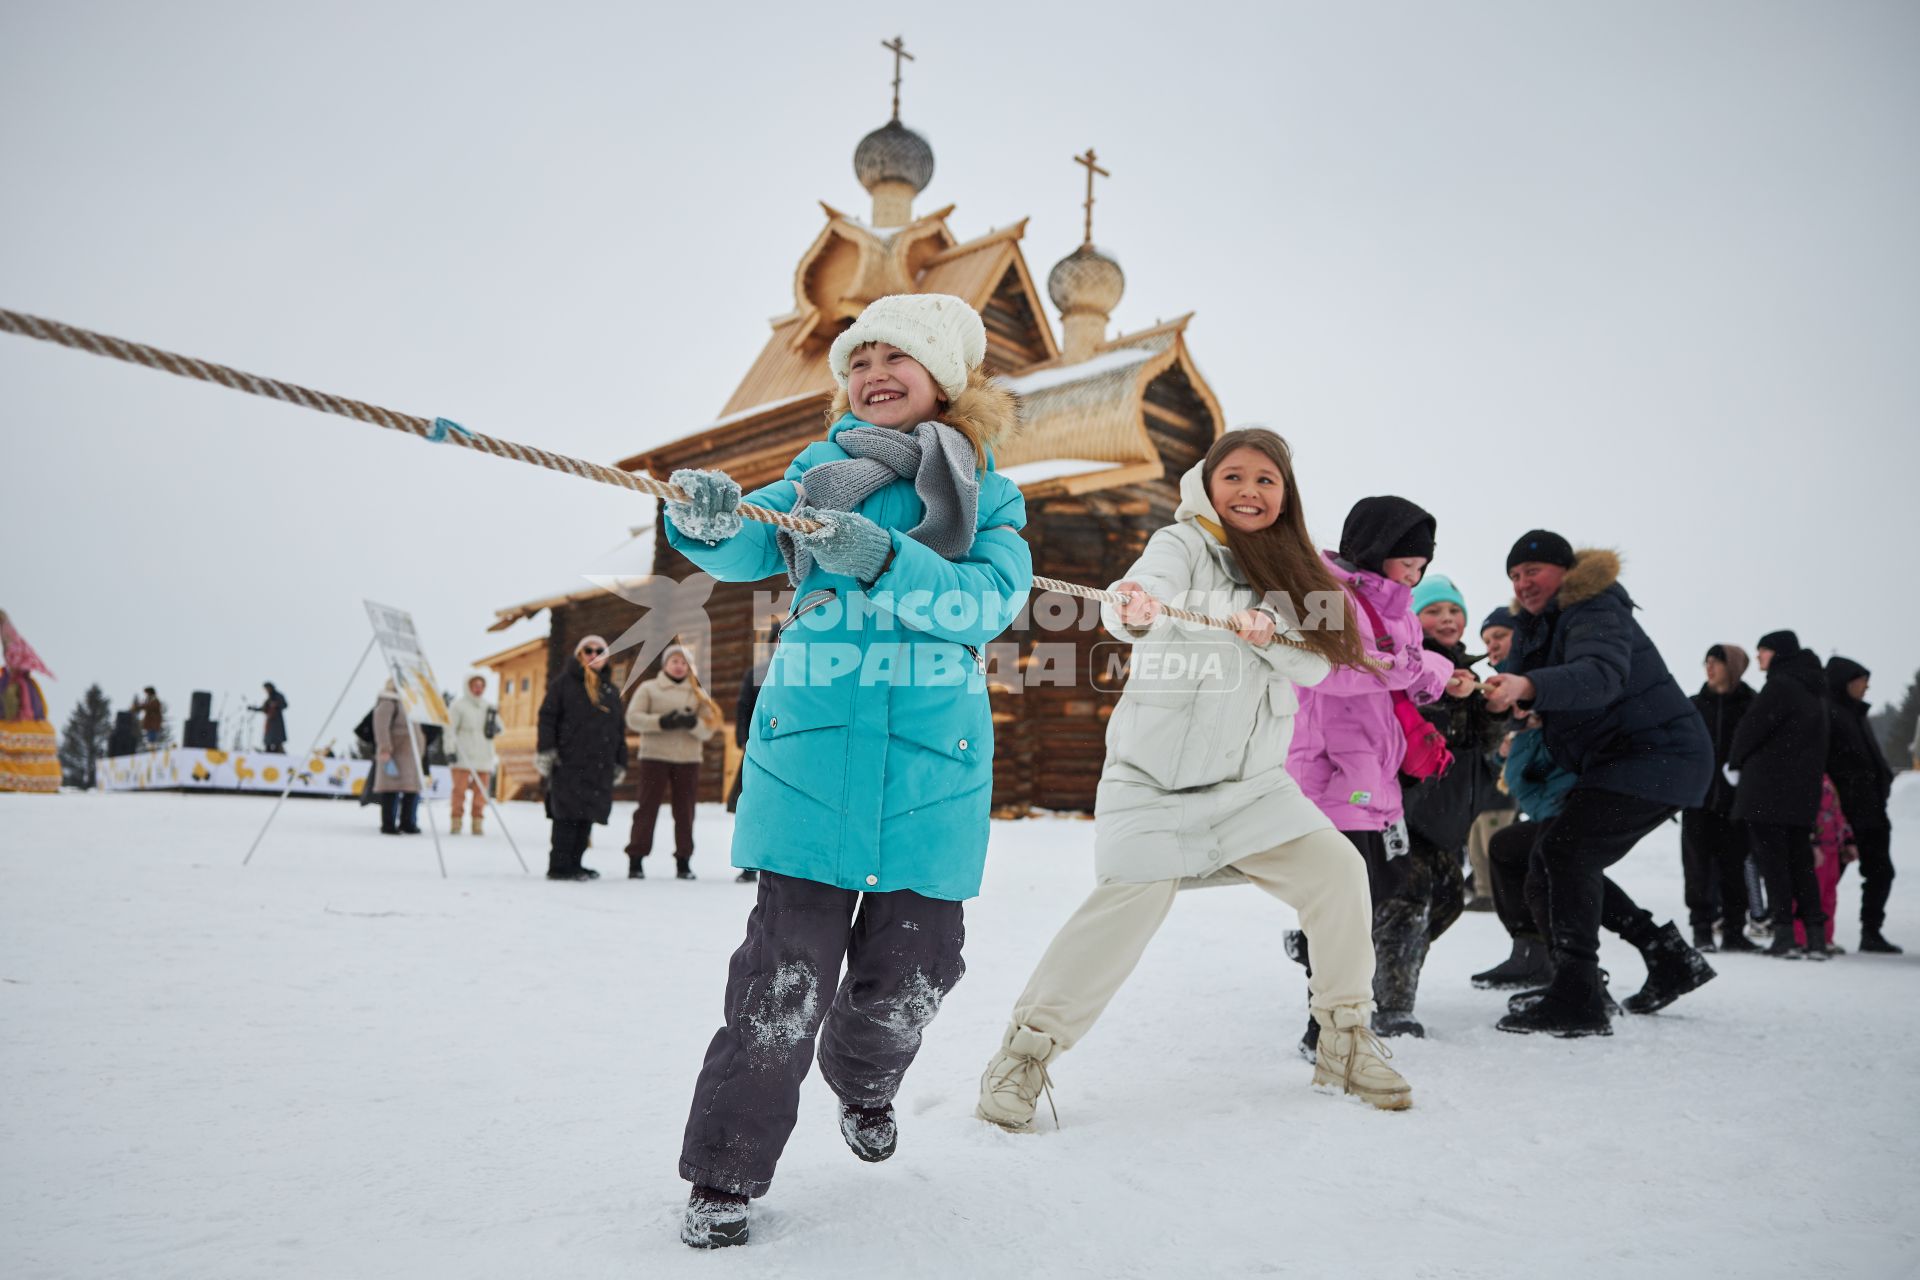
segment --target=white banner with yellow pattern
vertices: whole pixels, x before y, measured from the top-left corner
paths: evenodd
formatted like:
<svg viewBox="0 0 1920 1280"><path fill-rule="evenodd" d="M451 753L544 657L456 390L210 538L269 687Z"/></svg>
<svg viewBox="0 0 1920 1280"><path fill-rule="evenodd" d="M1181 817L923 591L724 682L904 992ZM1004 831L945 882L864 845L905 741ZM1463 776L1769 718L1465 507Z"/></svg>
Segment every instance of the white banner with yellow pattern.
<svg viewBox="0 0 1920 1280"><path fill-rule="evenodd" d="M194 790L280 793L292 777L292 795L358 796L366 785L373 761L322 756L300 757L278 754L172 747L104 760L99 778L105 790ZM443 766L430 767L428 795L442 798L450 793L449 771Z"/></svg>

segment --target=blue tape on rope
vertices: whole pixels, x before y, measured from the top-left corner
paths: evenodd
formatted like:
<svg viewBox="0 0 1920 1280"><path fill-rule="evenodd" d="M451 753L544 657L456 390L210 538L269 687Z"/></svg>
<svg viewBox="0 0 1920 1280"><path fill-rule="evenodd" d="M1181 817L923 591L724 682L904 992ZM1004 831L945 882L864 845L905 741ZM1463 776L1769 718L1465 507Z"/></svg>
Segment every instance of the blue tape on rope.
<svg viewBox="0 0 1920 1280"><path fill-rule="evenodd" d="M433 443L446 442L450 431L470 441L474 438L474 433L455 421L442 417L436 417L426 437L427 441Z"/></svg>

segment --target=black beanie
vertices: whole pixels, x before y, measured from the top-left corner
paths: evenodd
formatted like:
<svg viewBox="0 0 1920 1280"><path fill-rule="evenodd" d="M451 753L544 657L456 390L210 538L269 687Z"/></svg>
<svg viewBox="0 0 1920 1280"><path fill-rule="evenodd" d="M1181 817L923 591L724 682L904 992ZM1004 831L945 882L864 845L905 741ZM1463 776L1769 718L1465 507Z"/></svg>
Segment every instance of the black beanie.
<svg viewBox="0 0 1920 1280"><path fill-rule="evenodd" d="M1420 522L1409 529L1382 555L1382 560L1419 557L1431 561L1435 547L1435 525L1430 522Z"/></svg>
<svg viewBox="0 0 1920 1280"><path fill-rule="evenodd" d="M1765 634L1759 641L1757 648L1770 650L1777 656L1786 657L1800 652L1802 647L1795 632L1788 630L1779 630Z"/></svg>
<svg viewBox="0 0 1920 1280"><path fill-rule="evenodd" d="M1521 536L1512 547L1505 566L1509 572L1519 564L1533 562L1571 569L1575 562L1573 550L1567 540L1558 533L1536 528Z"/></svg>
<svg viewBox="0 0 1920 1280"><path fill-rule="evenodd" d="M1825 669L1830 688L1836 698L1846 698L1850 697L1847 687L1853 680L1863 677L1870 677L1871 671L1855 661L1841 656L1836 656L1829 659Z"/></svg>
<svg viewBox="0 0 1920 1280"><path fill-rule="evenodd" d="M1723 662L1728 662L1728 654L1723 644L1714 644L1706 651L1705 660L1715 660Z"/></svg>
<svg viewBox="0 0 1920 1280"><path fill-rule="evenodd" d="M1385 559L1416 556L1432 557L1437 526L1436 518L1411 501L1397 496L1387 495L1361 498L1350 510L1343 527L1339 548L1340 556L1355 567L1378 574Z"/></svg>

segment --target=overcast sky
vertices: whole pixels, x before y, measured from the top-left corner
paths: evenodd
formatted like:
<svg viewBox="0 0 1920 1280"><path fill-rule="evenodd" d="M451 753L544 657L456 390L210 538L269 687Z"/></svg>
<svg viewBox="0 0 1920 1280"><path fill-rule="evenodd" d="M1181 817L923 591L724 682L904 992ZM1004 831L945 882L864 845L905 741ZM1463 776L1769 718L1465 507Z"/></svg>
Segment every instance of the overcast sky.
<svg viewBox="0 0 1920 1280"><path fill-rule="evenodd" d="M816 199L865 215L850 153L889 110L887 36L909 41L904 118L933 142L938 170L917 209L952 203L963 238L1030 215L1025 251L1037 277L1079 242L1080 151L1093 144L1115 176L1102 188L1095 235L1128 272L1117 329L1195 310L1190 345L1233 422L1270 424L1292 440L1311 523L1329 544L1354 498L1401 492L1439 516L1439 557L1478 616L1505 597L1505 549L1528 526L1619 548L1645 624L1691 690L1705 646L1792 625L1812 648L1863 660L1892 699L1920 666L1920 608L1905 569L1920 534L1920 5L1849 2L1234 4L743 6L6 2L0 15L0 304L583 456L609 461L712 420L791 299L791 268L822 223ZM191 688L251 697L270 678L289 694L292 739L307 742L368 636L363 597L411 609L444 685L476 658L545 630L546 617L488 636L493 609L634 564L608 554L652 508L636 496L0 334L0 409L8 482L0 503L0 601L52 667L55 717L96 680L119 703L150 682L184 715ZM353 723L376 687L370 674L349 702Z"/></svg>

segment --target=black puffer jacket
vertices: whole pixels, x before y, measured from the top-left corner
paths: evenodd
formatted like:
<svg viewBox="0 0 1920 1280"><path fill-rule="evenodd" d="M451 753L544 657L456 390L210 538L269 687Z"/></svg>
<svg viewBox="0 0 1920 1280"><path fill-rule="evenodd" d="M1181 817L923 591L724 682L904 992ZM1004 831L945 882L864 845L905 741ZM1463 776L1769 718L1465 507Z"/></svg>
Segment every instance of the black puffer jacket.
<svg viewBox="0 0 1920 1280"><path fill-rule="evenodd" d="M1456 853L1464 846L1475 815L1500 806L1502 799L1487 755L1503 735L1506 719L1487 710L1485 695L1477 691L1461 699L1446 697L1420 708L1421 714L1443 734L1454 759L1446 774L1413 784L1402 778L1406 819L1411 830L1444 852ZM1448 658L1458 670L1468 669L1475 660L1460 642L1449 647L1427 638L1423 647Z"/></svg>
<svg viewBox="0 0 1920 1280"><path fill-rule="evenodd" d="M1731 692L1723 694L1706 685L1690 700L1700 713L1713 743L1715 773L1702 809L1723 816L1731 812L1735 799L1735 786L1726 779L1722 769L1727 763L1735 733L1741 720L1753 704L1756 694L1752 687L1741 681Z"/></svg>
<svg viewBox="0 0 1920 1280"><path fill-rule="evenodd" d="M1633 617L1634 603L1618 581L1619 557L1609 550L1581 549L1556 595L1540 615L1519 613L1512 649L1501 671L1531 677L1536 695L1526 707L1542 715L1544 742L1557 765L1579 776L1577 788L1607 790L1681 808L1696 808L1705 798L1713 768L1713 750L1700 716L1674 680L1655 646Z"/></svg>
<svg viewBox="0 0 1920 1280"><path fill-rule="evenodd" d="M615 774L627 765L624 715L619 691L610 677L601 675L598 706L588 697L583 666L574 657L550 683L539 712L537 750L556 752L556 760L547 784L546 811L553 820L607 823L611 811Z"/></svg>
<svg viewBox="0 0 1920 1280"><path fill-rule="evenodd" d="M1826 767L1849 823L1857 829L1878 829L1890 826L1887 807L1894 774L1869 723L1870 704L1850 696L1846 685L1870 672L1858 663L1842 656L1829 659L1826 668L1829 696L1830 736Z"/></svg>
<svg viewBox="0 0 1920 1280"><path fill-rule="evenodd" d="M1735 732L1728 763L1740 776L1732 817L1738 820L1812 829L1818 816L1830 734L1825 675L1816 656L1804 649L1774 653L1764 685Z"/></svg>

